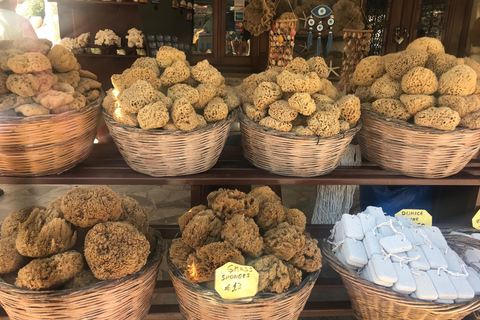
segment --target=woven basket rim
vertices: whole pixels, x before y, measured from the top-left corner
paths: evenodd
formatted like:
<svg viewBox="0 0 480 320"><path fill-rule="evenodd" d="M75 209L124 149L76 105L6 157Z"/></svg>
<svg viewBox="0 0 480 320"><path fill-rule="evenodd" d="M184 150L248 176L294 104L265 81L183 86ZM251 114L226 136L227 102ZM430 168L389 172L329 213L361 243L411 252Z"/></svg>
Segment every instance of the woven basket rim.
<svg viewBox="0 0 480 320"><path fill-rule="evenodd" d="M376 284L365 279L341 263L332 252L332 245L327 242L328 238L322 241L322 251L323 255L327 260L330 266L342 276L342 280L345 281L342 273L352 279L354 285L358 283L365 287L369 287L373 291L381 293L383 296L382 298L388 297L390 299L407 306L413 306L427 310L434 313L453 312L457 309L464 308L470 306L475 306L480 307L480 295L470 301L460 303L448 304L435 303L413 298L408 295L398 293L388 288Z"/></svg>
<svg viewBox="0 0 480 320"><path fill-rule="evenodd" d="M105 94L102 89L101 91L99 97L82 108L77 110L71 110L57 114L40 115L23 117L21 116L0 116L0 125L5 124L29 124L41 121L49 121L62 120L62 118L67 117L73 116L86 113L92 109L100 107Z"/></svg>
<svg viewBox="0 0 480 320"><path fill-rule="evenodd" d="M328 137L321 137L316 135L310 136L306 136L298 135L292 132L284 132L262 126L248 118L243 111L239 111L239 117L240 121L245 125L247 125L256 131L261 133L270 135L289 139L296 140L324 141L333 140L339 138L344 138L348 136L353 136L361 129L362 125L361 119L358 121L356 126L344 132Z"/></svg>
<svg viewBox="0 0 480 320"><path fill-rule="evenodd" d="M321 271L321 267L318 271L311 272L304 278L300 284L281 293L257 293L254 297L226 300L228 299L222 299L216 291L208 289L196 283L189 282L183 274L172 261L169 254L170 244L166 251L167 262L171 275L180 281L195 293L200 294L208 298L215 300L216 303L223 304L243 304L260 303L265 304L288 298L296 294L301 290L309 283L315 282Z"/></svg>
<svg viewBox="0 0 480 320"><path fill-rule="evenodd" d="M134 133L141 134L156 136L171 135L182 136L186 136L193 135L213 130L221 126L226 123L231 123L235 120L237 113L236 108L230 112L226 118L216 122L212 125L207 125L206 127L195 129L191 131L171 130L158 129L146 130L139 128L120 123L114 120L112 116L106 112L106 111L103 107L103 116L106 122L113 126L125 131Z"/></svg>
<svg viewBox="0 0 480 320"><path fill-rule="evenodd" d="M422 126L397 119L384 115L372 109L370 103L364 103L361 108L362 114L367 114L372 118L388 123L393 127L403 129L407 129L412 131L416 131L416 133L420 133L440 135L450 135L461 134L469 132L479 131L480 129L471 129L463 127L456 127L453 131L449 131L428 127Z"/></svg>
<svg viewBox="0 0 480 320"><path fill-rule="evenodd" d="M103 289L108 289L115 286L120 283L123 283L142 277L146 271L154 267L157 262L162 258L166 248L165 243L159 231L155 231L155 235L157 240L157 244L155 253L140 270L133 274L131 274L121 278L112 280L100 280L99 282L78 288L55 290L42 290L36 291L24 288L17 287L7 283L0 277L0 291L5 291L18 296L30 298L42 298L46 299L67 296L76 296L85 294L98 292Z"/></svg>

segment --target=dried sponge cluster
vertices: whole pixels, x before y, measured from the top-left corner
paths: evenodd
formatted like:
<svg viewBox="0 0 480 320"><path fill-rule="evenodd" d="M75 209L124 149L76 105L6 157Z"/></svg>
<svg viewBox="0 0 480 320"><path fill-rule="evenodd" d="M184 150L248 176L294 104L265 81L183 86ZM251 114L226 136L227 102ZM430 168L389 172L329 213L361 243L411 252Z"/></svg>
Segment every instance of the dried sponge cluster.
<svg viewBox="0 0 480 320"><path fill-rule="evenodd" d="M63 113L69 111L82 109L90 103L100 98L100 92L101 84L95 80L97 76L87 71L83 70L75 57L70 51L61 45L57 45L51 48L52 43L44 39L34 39L26 38L13 41L0 41L0 100L4 101L0 109L4 115L24 117Z"/></svg>
<svg viewBox="0 0 480 320"><path fill-rule="evenodd" d="M355 88L355 94L362 103L370 103L373 110L386 116L400 120L408 120L414 124L446 131L454 130L458 126L473 129L480 128L480 120L478 114L480 107L480 64L471 58L458 58L452 55L446 54L442 43L436 39L426 37L415 40L409 44L406 50L381 57L368 57L362 60L358 65L351 83Z"/></svg>
<svg viewBox="0 0 480 320"><path fill-rule="evenodd" d="M33 290L79 288L102 280L117 279L138 271L146 264L149 253L157 249L155 232L149 228L147 214L135 199L124 195L120 195L104 186L88 188L73 188L65 195L50 203L47 208L37 206L29 207L13 212L3 221L0 242L0 277L15 274L15 286Z"/></svg>
<svg viewBox="0 0 480 320"><path fill-rule="evenodd" d="M352 95L340 98L336 87L326 78L329 73L328 68L323 58L319 57L313 57L308 60L301 58L296 58L284 68L274 68L257 74L253 74L244 79L242 85L243 97L242 95L243 111L247 118L258 124L267 128L302 136L313 136L328 137L346 131L355 126L360 117L360 100ZM365 77L372 78L373 82L385 72L385 67L377 68L376 64L368 61L383 61L378 57L371 57L367 62L363 62ZM401 84L397 83L399 97Z"/></svg>
<svg viewBox="0 0 480 320"><path fill-rule="evenodd" d="M183 237L173 240L169 250L169 257L174 264L184 275L189 282L200 283L207 287L214 278L216 269L229 262L252 265L259 274L259 283L258 292L281 293L302 283L302 271L315 272L321 268L321 253L316 241L304 234L306 220L305 215L299 210L286 208L282 205L281 200L269 187L259 187L247 194L237 190L220 189L209 194L207 198L208 206L201 205L193 208L180 217L179 222Z"/></svg>
<svg viewBox="0 0 480 320"><path fill-rule="evenodd" d="M221 73L205 60L191 67L183 52L171 47L165 46L159 49L156 58L143 57L138 59L127 69L121 74L115 74L110 78L115 89L107 93L103 106L106 112L117 122L146 130L161 130L190 131L206 127L210 124L227 118L229 113L241 104L241 99L234 88L225 86L225 80Z"/></svg>

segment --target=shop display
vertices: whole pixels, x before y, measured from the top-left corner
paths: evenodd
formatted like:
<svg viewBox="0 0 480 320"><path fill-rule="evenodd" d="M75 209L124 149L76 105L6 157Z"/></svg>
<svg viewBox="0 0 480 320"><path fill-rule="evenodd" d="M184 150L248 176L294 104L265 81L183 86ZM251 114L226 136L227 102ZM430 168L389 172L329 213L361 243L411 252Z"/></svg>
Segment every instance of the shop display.
<svg viewBox="0 0 480 320"><path fill-rule="evenodd" d="M371 107L374 111L395 119L410 121L417 125L448 131L453 131L457 126L473 129L480 129L480 99L478 94L480 87L480 64L469 58L458 58L445 53L445 49L439 40L431 38L419 38L410 43L405 51L387 55L383 57L373 56L363 59L356 68L351 80L352 84L357 86L356 91L362 102L371 102Z"/></svg>
<svg viewBox="0 0 480 320"><path fill-rule="evenodd" d="M269 67L279 66L280 67L288 65L293 59L293 50L296 31L298 24L298 18L292 12L282 14L274 23L270 32L270 44Z"/></svg>
<svg viewBox="0 0 480 320"><path fill-rule="evenodd" d="M275 15L275 1L271 0L251 0L245 8L244 15L245 20L244 25L245 29L255 36L258 36L262 33L270 30L272 26L272 22Z"/></svg>
<svg viewBox="0 0 480 320"><path fill-rule="evenodd" d="M339 94L333 84L327 79L328 73L328 68L322 57L313 57L307 61L302 58L296 58L283 69L279 68L269 70L258 74L254 74L244 79L243 84L243 106L245 114L253 121L261 125L274 130L294 133L298 135L328 137L344 132L356 126L360 116L360 101L357 97L350 95L339 98Z"/></svg>
<svg viewBox="0 0 480 320"><path fill-rule="evenodd" d="M104 108L117 122L147 130L157 129L189 131L210 126L214 123L227 118L228 114L240 104L240 100L233 88L225 87L225 80L219 72L205 60L194 66L190 66L184 53L171 47L164 46L159 49L156 59L148 57L137 59L132 66L121 74L112 75L112 83L115 89L109 91L103 103Z"/></svg>
<svg viewBox="0 0 480 320"><path fill-rule="evenodd" d="M127 39L127 47L133 49L132 53L135 54L139 55L144 56L146 55L146 51L144 47L145 38L142 31L135 28L132 28L128 30L128 34L124 37Z"/></svg>
<svg viewBox="0 0 480 320"><path fill-rule="evenodd" d="M100 30L96 33L95 38L94 45L95 43L96 49L92 47L92 53L97 54L117 54L117 49L121 47L121 37L117 36L114 31L109 29Z"/></svg>
<svg viewBox="0 0 480 320"><path fill-rule="evenodd" d="M302 272L313 272L321 269L321 253L316 241L304 233L306 222L305 214L296 209L289 209L283 206L280 198L268 187L255 188L248 194L235 190L220 189L207 195L208 207L203 205L194 207L179 218L179 223L182 233L182 237L174 240L169 251L169 256L173 263L182 271L189 282L200 283L209 287L214 279L216 269L229 262L252 266L259 272L258 292L266 292L281 293L300 284L302 280Z"/></svg>
<svg viewBox="0 0 480 320"><path fill-rule="evenodd" d="M91 52L89 44L90 44L90 33L89 32L85 33L84 33L77 37L73 38L67 38L69 37L62 38L59 44L65 47L71 51L75 54L78 54L87 53Z"/></svg>

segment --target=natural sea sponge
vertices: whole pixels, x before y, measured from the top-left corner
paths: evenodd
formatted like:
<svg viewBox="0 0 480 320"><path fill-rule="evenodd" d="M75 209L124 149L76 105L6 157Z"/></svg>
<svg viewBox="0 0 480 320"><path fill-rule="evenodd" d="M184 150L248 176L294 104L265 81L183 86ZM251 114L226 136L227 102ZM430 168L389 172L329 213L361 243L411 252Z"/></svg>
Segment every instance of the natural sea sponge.
<svg viewBox="0 0 480 320"><path fill-rule="evenodd" d="M196 115L195 110L191 104L187 100L182 98L175 101L171 110L171 117L173 122L177 128L183 131L190 131L195 129L198 125L198 121Z"/></svg>
<svg viewBox="0 0 480 320"><path fill-rule="evenodd" d="M199 205L194 207L193 207L188 211L178 218L178 222L179 226L181 232L183 232L186 226L191 220L196 215L199 213L208 209L207 206L203 205Z"/></svg>
<svg viewBox="0 0 480 320"><path fill-rule="evenodd" d="M475 71L477 75L477 79L480 79L480 63L479 63L471 58L470 57L466 57L462 59L464 60L464 64L470 67Z"/></svg>
<svg viewBox="0 0 480 320"><path fill-rule="evenodd" d="M38 52L44 54L42 55L46 55L52 46L52 42L51 41L47 39L25 38L20 38L22 39L17 39L13 40L12 45L13 48L24 52Z"/></svg>
<svg viewBox="0 0 480 320"><path fill-rule="evenodd" d="M470 113L463 117L460 121L459 126L464 127L471 129L480 129L480 111L476 111L471 113Z"/></svg>
<svg viewBox="0 0 480 320"><path fill-rule="evenodd" d="M444 95L459 95L464 96L472 94L475 92L477 81L477 75L475 71L470 67L466 65L459 65L452 68L441 76L439 81L439 85L438 92Z"/></svg>
<svg viewBox="0 0 480 320"><path fill-rule="evenodd" d="M329 74L329 70L327 65L322 57L311 57L307 62L310 72L315 72L318 76L320 79L327 78Z"/></svg>
<svg viewBox="0 0 480 320"><path fill-rule="evenodd" d="M457 65L465 64L464 63L463 59L460 59L452 55L443 53L430 54L425 67L434 72L437 77L439 77L453 67Z"/></svg>
<svg viewBox="0 0 480 320"><path fill-rule="evenodd" d="M234 88L230 87L227 86L227 95L224 96L223 99L225 103L228 107L228 110L231 111L233 110L241 104L241 102L240 98L237 94Z"/></svg>
<svg viewBox="0 0 480 320"><path fill-rule="evenodd" d="M48 90L34 97L34 101L52 110L57 108L63 105L66 105L74 102L75 99L72 94L69 94L61 91L53 90Z"/></svg>
<svg viewBox="0 0 480 320"><path fill-rule="evenodd" d="M217 93L216 90L216 86L212 84L205 84L201 83L195 88L198 92L198 100L193 106L196 110L201 110L206 106L209 101L215 97Z"/></svg>
<svg viewBox="0 0 480 320"><path fill-rule="evenodd" d="M22 74L38 72L44 71L52 69L52 66L48 58L44 55L40 53L36 52L28 52L23 54L14 56L7 61L7 65L9 69L18 74Z"/></svg>
<svg viewBox="0 0 480 320"><path fill-rule="evenodd" d="M150 252L150 245L144 234L128 222L107 222L96 224L87 234L85 240L85 248L84 252L87 263L96 278L103 280L107 280L118 279L127 275L132 274L138 271L146 264L148 256Z"/></svg>
<svg viewBox="0 0 480 320"><path fill-rule="evenodd" d="M267 204L272 203L281 203L281 199L280 198L270 187L266 186L262 187L258 187L251 191L248 195L255 197L259 202L260 208L260 210L263 210Z"/></svg>
<svg viewBox="0 0 480 320"><path fill-rule="evenodd" d="M469 113L476 111L480 109L480 99L476 95L462 96L447 95L443 95L439 97L438 102L439 106L449 107L449 108L458 112L460 117L463 117Z"/></svg>
<svg viewBox="0 0 480 320"><path fill-rule="evenodd" d="M222 239L231 243L236 248L253 257L260 257L263 251L263 239L260 235L259 229L252 218L250 218L241 214L236 214L226 221L221 234Z"/></svg>
<svg viewBox="0 0 480 320"><path fill-rule="evenodd" d="M438 87L438 81L436 76L434 72L426 68L420 67L415 67L407 72L403 77L401 83L402 90L406 93L411 94L425 94L430 95L437 91Z"/></svg>
<svg viewBox="0 0 480 320"><path fill-rule="evenodd" d="M424 67L427 61L428 57L428 53L425 51L413 51L403 51L396 53L383 57L385 64L386 72L394 79L401 79L407 72L413 68L418 67Z"/></svg>
<svg viewBox="0 0 480 320"><path fill-rule="evenodd" d="M331 98L326 95L318 93L316 93L312 95L312 99L314 100L316 104L323 103L334 103L335 101ZM288 100L287 98L286 100Z"/></svg>
<svg viewBox="0 0 480 320"><path fill-rule="evenodd" d="M21 113L25 116L29 116L44 115L50 114L50 109L46 108L39 104L34 103L32 104L26 104L15 108L15 112L20 113Z"/></svg>
<svg viewBox="0 0 480 320"><path fill-rule="evenodd" d="M121 195L122 201L121 206L122 204L122 212L117 221L125 221L130 223L138 229L142 234L147 234L149 225L148 220L147 214L142 206L134 199L126 195Z"/></svg>
<svg viewBox="0 0 480 320"><path fill-rule="evenodd" d="M61 208L65 216L65 219L77 226L85 228L93 226L98 223L109 221L116 221L120 216L122 212L121 197L111 189L105 186L100 186L91 188L81 187L71 189L63 198Z"/></svg>
<svg viewBox="0 0 480 320"><path fill-rule="evenodd" d="M260 209L258 215L254 217L255 221L261 230L264 231L274 228L281 223L285 221L286 214L283 206L280 201L278 202L274 202L266 201L262 202L261 198L256 197L259 201L260 205ZM267 197L263 199L268 199Z"/></svg>
<svg viewBox="0 0 480 320"><path fill-rule="evenodd" d="M127 69L122 73L124 86L129 87L139 80L144 80L150 83L154 88L158 89L162 85L155 72L148 68L131 68Z"/></svg>
<svg viewBox="0 0 480 320"><path fill-rule="evenodd" d="M370 56L361 60L356 67L354 72L352 75L352 83L359 86L367 86L371 85L379 78L385 73L385 64L381 56Z"/></svg>
<svg viewBox="0 0 480 320"><path fill-rule="evenodd" d="M169 120L170 118L169 114L168 109L162 102L156 102L149 104L139 110L137 117L138 123L140 127L145 130L155 129L163 127Z"/></svg>
<svg viewBox="0 0 480 320"><path fill-rule="evenodd" d="M285 70L288 70L295 73L306 73L310 71L310 69L309 65L306 60L300 57L298 57L294 59L285 67Z"/></svg>
<svg viewBox="0 0 480 320"><path fill-rule="evenodd" d="M74 88L78 86L80 80L80 76L79 71L74 70L64 73L59 73L55 74L57 77L58 78L58 82L67 83L73 87Z"/></svg>
<svg viewBox="0 0 480 320"><path fill-rule="evenodd" d="M253 94L253 99L254 105L257 109L261 110L265 110L268 106L268 105L277 100L281 98L282 94L280 87L276 83L270 82L261 82L255 90Z"/></svg>
<svg viewBox="0 0 480 320"><path fill-rule="evenodd" d="M409 114L414 115L418 112L425 109L429 107L435 106L436 102L435 97L431 95L419 94L403 94L399 97L401 102Z"/></svg>
<svg viewBox="0 0 480 320"><path fill-rule="evenodd" d="M308 93L298 92L288 99L288 103L291 108L295 110L299 113L303 115L308 116L312 114L316 109L316 105L314 101Z"/></svg>
<svg viewBox="0 0 480 320"><path fill-rule="evenodd" d="M346 95L337 101L337 105L340 112L340 119L346 121L350 124L355 124L360 118L361 113L360 108L361 108L360 99L354 95Z"/></svg>
<svg viewBox="0 0 480 320"><path fill-rule="evenodd" d="M390 99L397 99L402 93L401 85L400 81L393 79L389 74L385 74L374 82L370 89L371 94L373 98L377 99L381 99L385 98Z"/></svg>
<svg viewBox="0 0 480 320"><path fill-rule="evenodd" d="M80 93L84 94L89 91L94 89L98 89L101 88L101 83L95 80L88 78L83 78L81 77L77 87L76 86L75 91L77 91Z"/></svg>
<svg viewBox="0 0 480 320"><path fill-rule="evenodd" d="M271 128L279 131L283 131L287 132L291 130L292 128L292 124L291 122L287 122L279 121L271 117L267 116L268 117L262 118L259 122L259 124L268 128Z"/></svg>
<svg viewBox="0 0 480 320"><path fill-rule="evenodd" d="M256 108L251 104L247 104L249 103L245 104L244 103L243 107L245 114L248 118L257 123L262 119L266 117L267 113L267 109L263 110L260 110Z"/></svg>
<svg viewBox="0 0 480 320"><path fill-rule="evenodd" d="M52 289L60 286L72 278L82 270L84 265L82 255L75 251L67 251L69 252L60 253L48 258L40 259L35 259L19 270L15 285L16 286L33 290Z"/></svg>
<svg viewBox="0 0 480 320"><path fill-rule="evenodd" d="M74 54L64 47L60 45L56 45L48 52L47 57L50 61L51 65L56 71L61 72L66 72L76 70L78 65L77 59L75 58Z"/></svg>
<svg viewBox="0 0 480 320"><path fill-rule="evenodd" d="M41 72L34 74L13 74L9 76L6 81L6 86L11 92L15 93L20 96L25 97L29 97L37 95L50 89L53 84L57 82L56 76L51 73L47 72Z"/></svg>
<svg viewBox="0 0 480 320"><path fill-rule="evenodd" d="M277 78L277 83L280 87L282 92L304 92L306 87L306 76L302 74L298 74L291 72L285 69Z"/></svg>
<svg viewBox="0 0 480 320"><path fill-rule="evenodd" d="M158 98L158 93L148 82L143 80L139 80L130 87L122 91L118 96L118 100L122 109L127 112L134 113L138 113L139 110L148 104L155 102Z"/></svg>
<svg viewBox="0 0 480 320"><path fill-rule="evenodd" d="M329 137L338 134L340 131L340 125L338 119L335 114L329 111L324 111L318 110L306 120L309 128L317 135L324 137Z"/></svg>
<svg viewBox="0 0 480 320"><path fill-rule="evenodd" d="M412 116L407 111L405 107L400 100L394 99L380 99L372 102L372 108L373 110L382 114L386 116L401 120L407 120Z"/></svg>
<svg viewBox="0 0 480 320"><path fill-rule="evenodd" d="M169 256L175 266L177 266L180 271L185 272L187 268L187 260L190 254L196 251L185 243L182 238L178 238L173 240L169 250Z"/></svg>
<svg viewBox="0 0 480 320"><path fill-rule="evenodd" d="M257 215L259 211L259 204L258 200L254 197L237 190L219 189L218 191L210 193L207 197L207 200L210 208L216 212L217 216L223 219L226 218L231 218L233 215L238 214L244 215L248 217L253 217Z"/></svg>
<svg viewBox="0 0 480 320"><path fill-rule="evenodd" d="M361 103L371 102L375 99L372 96L371 90L371 86L358 86L355 90L355 95L360 99Z"/></svg>
<svg viewBox="0 0 480 320"><path fill-rule="evenodd" d="M297 227L293 226L286 222L284 222L273 228L265 232L264 239L265 248L265 252L273 254L280 259L285 260L289 260L303 248L305 244L305 237Z"/></svg>
<svg viewBox="0 0 480 320"><path fill-rule="evenodd" d="M97 76L93 73L87 70L83 70L81 69L79 70L78 70L80 77L85 78L89 78L95 80L97 80Z"/></svg>
<svg viewBox="0 0 480 320"><path fill-rule="evenodd" d="M216 97L211 100L208 103L203 112L204 119L208 122L214 122L222 120L228 117L228 108L227 104L223 101L223 99L219 97Z"/></svg>
<svg viewBox="0 0 480 320"><path fill-rule="evenodd" d="M33 210L38 209L45 210L45 207L39 206L31 206L18 210L12 211L4 220L1 225L1 234L2 238L11 237L16 238L19 229L19 225L27 220Z"/></svg>
<svg viewBox="0 0 480 320"><path fill-rule="evenodd" d="M306 223L306 217L304 213L297 209L292 208L292 209L284 208L286 217L285 219L285 223L286 222L293 226L297 227L300 232L301 232L305 231Z"/></svg>
<svg viewBox="0 0 480 320"><path fill-rule="evenodd" d="M407 50L413 50L426 51L428 54L445 53L445 50L443 45L440 40L436 39L437 38L426 37L422 37L416 39L410 43L409 44L406 49Z"/></svg>
<svg viewBox="0 0 480 320"><path fill-rule="evenodd" d="M138 116L134 113L128 112L123 108L117 106L114 110L112 114L112 117L116 122L124 124L135 127L138 127L139 125L137 117ZM114 105L118 105L118 101L117 103Z"/></svg>
<svg viewBox="0 0 480 320"><path fill-rule="evenodd" d="M72 289L81 288L98 282L101 281L97 279L90 270L82 270L77 274L69 281L64 285L64 289Z"/></svg>
<svg viewBox="0 0 480 320"><path fill-rule="evenodd" d="M30 97L22 97L17 95L13 93L8 93L4 95L0 95L0 111L15 108L24 104L29 104L34 102L34 100Z"/></svg>
<svg viewBox="0 0 480 320"><path fill-rule="evenodd" d="M417 113L414 118L415 124L423 126L430 127L442 130L451 131L455 129L460 122L460 118L459 113L447 107L441 107L437 108L431 107Z"/></svg>
<svg viewBox="0 0 480 320"><path fill-rule="evenodd" d="M319 93L327 96L334 100L337 100L338 96L338 92L336 87L327 79L320 79L321 84L322 88L317 92Z"/></svg>
<svg viewBox="0 0 480 320"><path fill-rule="evenodd" d="M249 262L248 265L253 266L255 270L259 273L258 292L268 292L281 293L286 290L291 286L290 274L287 266L284 262L279 259L274 255L266 255Z"/></svg>
<svg viewBox="0 0 480 320"><path fill-rule="evenodd" d="M312 130L305 126L299 125L298 126L294 126L292 129L292 133L294 133L298 135L305 136L312 136L316 134L312 131Z"/></svg>
<svg viewBox="0 0 480 320"><path fill-rule="evenodd" d="M190 70L184 61L175 61L171 66L167 67L160 77L161 83L164 86L170 86L174 84L183 82L185 80L190 77Z"/></svg>
<svg viewBox="0 0 480 320"><path fill-rule="evenodd" d="M268 112L269 116L279 121L287 122L291 122L292 121L298 116L298 112L296 110L289 106L288 102L284 100L278 100L269 105Z"/></svg>
<svg viewBox="0 0 480 320"><path fill-rule="evenodd" d="M204 116L203 116L199 114L196 115L197 121L197 128L203 128L208 126L208 124Z"/></svg>
<svg viewBox="0 0 480 320"><path fill-rule="evenodd" d="M22 267L28 262L28 258L21 255L16 248L16 240L14 236L9 237L2 237L0 240L0 274L4 274L9 273L16 271Z"/></svg>
<svg viewBox="0 0 480 320"><path fill-rule="evenodd" d="M215 242L220 239L220 235L222 228L222 223L216 215L213 210L204 210L204 211L197 213L188 223L185 227L182 233L182 237L186 244L193 248L201 247L207 244Z"/></svg>
<svg viewBox="0 0 480 320"><path fill-rule="evenodd" d="M203 60L192 67L191 71L193 78L201 83L212 84L218 87L225 83L225 79L217 69L209 64L208 60Z"/></svg>
<svg viewBox="0 0 480 320"><path fill-rule="evenodd" d="M164 68L171 66L174 62L179 61L185 61L186 57L185 53L172 47L168 46L162 46L158 51L156 57L157 62L159 66L159 67Z"/></svg>
<svg viewBox="0 0 480 320"><path fill-rule="evenodd" d="M149 69L155 73L156 77L160 77L160 73L159 64L155 58L149 57L142 57L135 60L131 67L133 69L142 69L146 68Z"/></svg>
<svg viewBox="0 0 480 320"><path fill-rule="evenodd" d="M318 247L318 241L315 239L307 238L303 249L296 253L289 261L292 265L307 272L313 272L318 270L322 267L321 261L322 257L320 249Z"/></svg>

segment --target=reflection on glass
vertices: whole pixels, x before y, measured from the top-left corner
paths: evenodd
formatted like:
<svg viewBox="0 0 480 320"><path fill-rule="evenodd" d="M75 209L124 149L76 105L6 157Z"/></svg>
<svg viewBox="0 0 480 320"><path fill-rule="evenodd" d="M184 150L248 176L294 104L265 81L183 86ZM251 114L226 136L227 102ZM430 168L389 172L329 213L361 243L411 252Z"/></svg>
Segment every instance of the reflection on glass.
<svg viewBox="0 0 480 320"><path fill-rule="evenodd" d="M474 59L478 62L480 62L480 0L473 0L472 15L470 18L470 25L467 43L466 55Z"/></svg>
<svg viewBox="0 0 480 320"><path fill-rule="evenodd" d="M421 4L421 9L419 25L418 27L417 38L426 36L436 38L441 40L444 33L445 27L445 15L447 0L423 0Z"/></svg>
<svg viewBox="0 0 480 320"><path fill-rule="evenodd" d="M243 28L243 9L247 4L245 0L226 0L226 33L225 54L228 56L250 56L250 33Z"/></svg>
<svg viewBox="0 0 480 320"><path fill-rule="evenodd" d="M194 19L192 49L192 54L212 54L213 46L213 0L201 0L199 1L195 1L194 8Z"/></svg>

